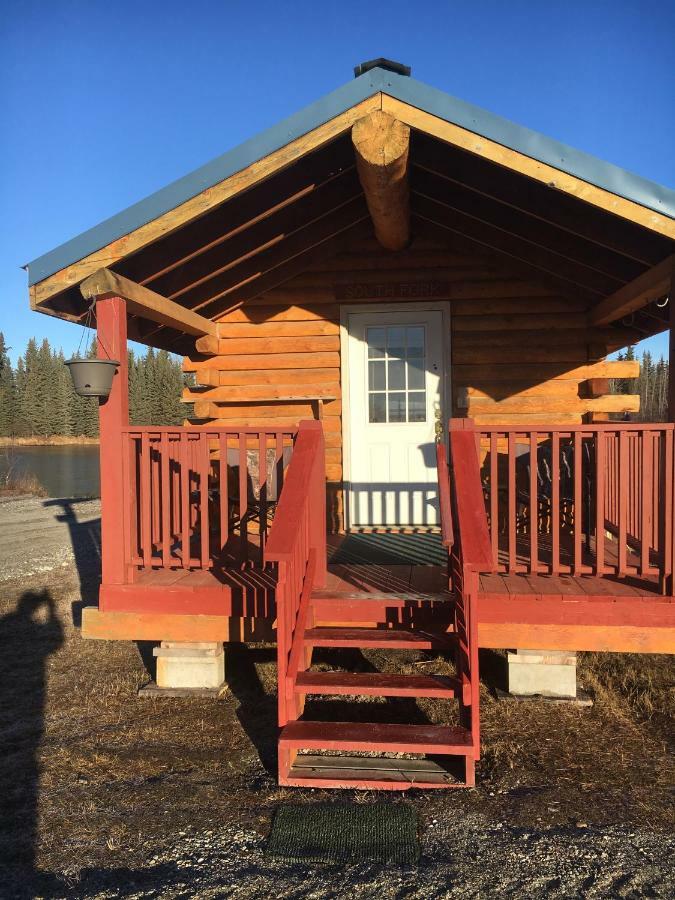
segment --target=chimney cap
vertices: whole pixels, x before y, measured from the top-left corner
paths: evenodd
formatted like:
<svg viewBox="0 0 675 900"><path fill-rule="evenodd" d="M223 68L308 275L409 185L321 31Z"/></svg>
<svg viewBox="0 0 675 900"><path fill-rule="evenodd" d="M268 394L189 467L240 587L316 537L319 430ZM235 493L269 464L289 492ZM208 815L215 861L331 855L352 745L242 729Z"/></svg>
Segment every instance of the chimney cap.
<svg viewBox="0 0 675 900"><path fill-rule="evenodd" d="M354 68L354 74L357 78L374 68L382 68L400 75L409 77L411 74L411 67L395 61L390 60L383 57L361 63Z"/></svg>

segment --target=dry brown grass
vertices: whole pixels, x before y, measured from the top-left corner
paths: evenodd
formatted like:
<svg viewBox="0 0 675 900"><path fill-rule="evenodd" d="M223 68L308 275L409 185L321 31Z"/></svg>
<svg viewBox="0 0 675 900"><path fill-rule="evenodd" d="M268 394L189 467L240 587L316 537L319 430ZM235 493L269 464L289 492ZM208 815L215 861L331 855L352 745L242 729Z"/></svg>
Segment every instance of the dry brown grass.
<svg viewBox="0 0 675 900"><path fill-rule="evenodd" d="M18 472L10 471L2 482L0 482L0 497L10 497L20 495L30 495L36 497L47 497L47 491L36 476L33 473L20 471Z"/></svg>

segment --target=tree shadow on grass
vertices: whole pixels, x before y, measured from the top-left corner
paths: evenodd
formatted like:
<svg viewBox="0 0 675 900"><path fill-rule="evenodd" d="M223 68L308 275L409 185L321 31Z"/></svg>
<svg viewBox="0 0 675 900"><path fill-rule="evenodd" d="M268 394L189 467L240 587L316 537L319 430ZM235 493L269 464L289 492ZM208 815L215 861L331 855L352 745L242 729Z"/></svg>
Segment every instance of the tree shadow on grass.
<svg viewBox="0 0 675 900"><path fill-rule="evenodd" d="M63 631L51 593L46 589L40 592L26 592L20 598L15 609L0 620L0 895L10 897L33 896L29 887L35 880L40 767L39 752L43 735L46 694L46 667L48 657L59 649L63 642Z"/></svg>

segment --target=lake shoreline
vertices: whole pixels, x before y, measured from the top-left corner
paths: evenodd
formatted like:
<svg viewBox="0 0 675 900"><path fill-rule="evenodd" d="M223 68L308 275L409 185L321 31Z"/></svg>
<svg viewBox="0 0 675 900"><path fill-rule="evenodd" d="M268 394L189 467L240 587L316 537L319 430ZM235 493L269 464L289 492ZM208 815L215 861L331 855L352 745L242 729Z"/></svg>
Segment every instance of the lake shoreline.
<svg viewBox="0 0 675 900"><path fill-rule="evenodd" d="M48 437L36 436L30 437L0 437L0 447L53 446L87 446L98 445L100 442L98 437L72 436L52 436Z"/></svg>

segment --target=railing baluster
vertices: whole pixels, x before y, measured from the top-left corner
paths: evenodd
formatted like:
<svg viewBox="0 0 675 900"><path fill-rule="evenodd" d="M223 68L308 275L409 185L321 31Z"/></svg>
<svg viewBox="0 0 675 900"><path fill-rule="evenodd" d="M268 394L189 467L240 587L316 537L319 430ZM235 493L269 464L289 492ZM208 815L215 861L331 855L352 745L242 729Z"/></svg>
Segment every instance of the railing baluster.
<svg viewBox="0 0 675 900"><path fill-rule="evenodd" d="M539 569L538 560L538 522L539 518L538 511L538 437L537 432L530 432L529 462L530 466L529 487L530 543L530 572L536 575Z"/></svg>
<svg viewBox="0 0 675 900"><path fill-rule="evenodd" d="M639 533L634 536L640 540L640 574L646 575L650 567L651 533L651 499L653 465L652 446L652 440L653 436L651 432L643 431L641 435L642 476L639 480L639 489L641 493L642 504Z"/></svg>
<svg viewBox="0 0 675 900"><path fill-rule="evenodd" d="M227 433L220 433L219 438L219 522L220 551L223 555L229 538L229 498L228 475L228 438Z"/></svg>
<svg viewBox="0 0 675 900"><path fill-rule="evenodd" d="M628 434L624 431L619 431L619 454L617 476L619 533L618 538L619 543L618 550L618 575L625 575L627 563L627 531L628 509L628 493L630 486L630 474L628 464Z"/></svg>
<svg viewBox="0 0 675 900"><path fill-rule="evenodd" d="M595 574L601 577L604 573L605 539L605 436L603 432L596 432L595 437L595 496L596 512L595 535L596 539L595 556Z"/></svg>
<svg viewBox="0 0 675 900"><path fill-rule="evenodd" d="M517 536L517 526L516 517L517 513L516 500L515 439L515 434L509 431L508 436L508 528L508 573L515 573L517 566L517 548L516 544Z"/></svg>
<svg viewBox="0 0 675 900"><path fill-rule="evenodd" d="M574 482L573 527L573 573L578 574L581 568L582 560L582 540L583 504L582 489L583 485L582 470L582 437L580 431L575 431L573 437L574 459L574 472L573 476Z"/></svg>
<svg viewBox="0 0 675 900"><path fill-rule="evenodd" d="M496 568L499 568L499 500L498 467L498 434L493 431L490 435L490 464L489 487L490 511L490 533L494 564Z"/></svg>
<svg viewBox="0 0 675 900"><path fill-rule="evenodd" d="M267 530L268 490L267 442L267 436L265 432L260 432L258 437L259 453L259 505L260 509L259 520L260 556L262 565Z"/></svg>
<svg viewBox="0 0 675 900"><path fill-rule="evenodd" d="M151 534L150 458L149 437L147 432L143 432L141 440L141 540L143 566L150 567L152 555Z"/></svg>
<svg viewBox="0 0 675 900"><path fill-rule="evenodd" d="M185 570L190 567L190 523L190 448L187 433L182 433L180 440L180 484L181 506L181 522L182 536L181 540L182 566Z"/></svg>
<svg viewBox="0 0 675 900"><path fill-rule="evenodd" d="M209 521L209 481L210 459L209 441L206 433L199 434L198 448L199 464L198 468L199 476L200 531L201 563L201 568L206 570L209 566L210 532Z"/></svg>
<svg viewBox="0 0 675 900"><path fill-rule="evenodd" d="M171 533L170 523L171 501L169 458L169 439L168 432L161 433L160 444L161 490L161 533L162 563L165 568L170 567L171 557Z"/></svg>
<svg viewBox="0 0 675 900"><path fill-rule="evenodd" d="M238 456L239 464L239 509L240 531L241 551L243 558L248 559L248 448L248 433L240 432L238 436L239 443L238 448L239 452Z"/></svg>
<svg viewBox="0 0 675 900"><path fill-rule="evenodd" d="M553 431L551 441L551 535L552 557L551 571L554 576L561 572L560 559L560 435L558 431Z"/></svg>

